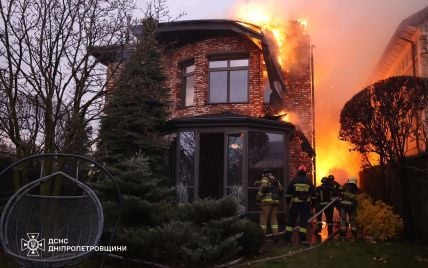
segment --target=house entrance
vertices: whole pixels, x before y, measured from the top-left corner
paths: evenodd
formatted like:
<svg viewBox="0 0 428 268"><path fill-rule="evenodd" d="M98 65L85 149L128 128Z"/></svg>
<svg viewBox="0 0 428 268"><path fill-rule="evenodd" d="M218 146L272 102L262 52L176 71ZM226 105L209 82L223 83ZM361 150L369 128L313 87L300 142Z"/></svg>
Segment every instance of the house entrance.
<svg viewBox="0 0 428 268"><path fill-rule="evenodd" d="M218 199L223 196L224 172L224 133L200 133L200 144L199 167L199 198L207 198Z"/></svg>

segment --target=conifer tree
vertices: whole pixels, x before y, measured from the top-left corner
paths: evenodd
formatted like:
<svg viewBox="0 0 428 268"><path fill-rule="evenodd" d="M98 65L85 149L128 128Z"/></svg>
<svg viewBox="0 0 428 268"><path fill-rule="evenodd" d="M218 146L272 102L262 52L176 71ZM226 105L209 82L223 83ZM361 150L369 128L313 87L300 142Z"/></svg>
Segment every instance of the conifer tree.
<svg viewBox="0 0 428 268"><path fill-rule="evenodd" d="M136 256L141 242L141 234L149 228L159 225L166 220L166 214L172 206L167 201L173 198L173 190L171 181L165 177L167 146L160 134L167 120L167 95L168 89L164 86L165 78L161 66L161 52L155 36L157 20L150 16L142 20L142 33L139 37L128 60L124 64L119 79L110 93L101 122L98 157L116 177L122 193L122 219L116 234L116 242L128 246L128 254ZM106 215L107 225L111 225L116 213L115 204L115 189L110 181L98 180L95 186L102 197L104 211Z"/></svg>
<svg viewBox="0 0 428 268"><path fill-rule="evenodd" d="M139 37L134 50L130 58L125 64L116 86L111 91L104 111L105 115L101 119L99 150L103 161L110 166L121 169L119 161L134 156L137 152L149 156L149 162L153 174L160 174L164 168L167 146L160 135L160 131L164 127L167 117L167 94L168 90L164 84L166 78L162 71L161 64L161 53L155 35L157 20L151 16L142 20L142 33Z"/></svg>

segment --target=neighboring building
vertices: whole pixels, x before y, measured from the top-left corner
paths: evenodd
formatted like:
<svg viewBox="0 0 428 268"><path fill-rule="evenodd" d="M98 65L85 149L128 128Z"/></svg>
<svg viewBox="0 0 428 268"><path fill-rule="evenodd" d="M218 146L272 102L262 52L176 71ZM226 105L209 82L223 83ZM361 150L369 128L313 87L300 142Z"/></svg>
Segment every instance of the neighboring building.
<svg viewBox="0 0 428 268"><path fill-rule="evenodd" d="M405 19L400 23L389 42L382 56L369 79L369 83L371 84L377 81L386 79L393 76L407 76L428 77L428 7L419 11ZM410 155L419 153L427 150L426 141L423 137L419 137L415 141L408 144L407 152ZM423 115L425 133L428 133L428 108Z"/></svg>
<svg viewBox="0 0 428 268"><path fill-rule="evenodd" d="M313 118L310 67L310 46L309 39L297 22L290 22L290 28L293 32L293 38L299 42L295 52L298 59L298 64L289 68L290 72L283 71L277 62L273 49L275 44L265 36L259 27L245 23L227 20L193 20L160 24L157 30L159 42L166 44L163 55L164 70L167 76L167 84L171 90L169 102L170 103L169 138L171 142L170 161L174 167L173 175L178 183L186 187L189 199L202 198L219 198L227 194L241 192L243 199L242 203L249 213L259 211L255 200L258 188L256 183L263 168L271 168L284 185L294 176L300 164L306 164L311 177L313 150L311 146L313 127ZM93 54L109 66L114 66L118 59L100 50ZM298 116L298 125L283 121L279 115L284 112L292 112ZM135 33L141 31L137 26Z"/></svg>

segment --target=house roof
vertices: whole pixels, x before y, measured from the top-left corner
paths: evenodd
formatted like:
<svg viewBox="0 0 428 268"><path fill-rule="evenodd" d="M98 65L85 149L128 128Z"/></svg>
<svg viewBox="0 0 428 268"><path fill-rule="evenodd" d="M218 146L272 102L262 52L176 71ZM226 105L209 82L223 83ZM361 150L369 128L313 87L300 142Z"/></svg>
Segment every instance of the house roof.
<svg viewBox="0 0 428 268"><path fill-rule="evenodd" d="M189 43L196 42L208 38L224 36L234 36L238 35L249 40L261 49L267 70L270 85L272 92L270 106L272 110L277 112L283 109L283 102L281 96L287 89L281 68L271 48L274 44L274 41L265 36L261 28L253 24L232 20L186 20L184 21L179 21L159 23L157 29L157 36L167 47L179 47ZM99 47L91 48L91 54L106 65L111 62L115 62L131 56L132 46L109 46L107 47ZM137 25L132 28L133 34L138 37L142 34L142 25Z"/></svg>
<svg viewBox="0 0 428 268"><path fill-rule="evenodd" d="M428 6L403 20L398 26L391 38L379 61L376 66L374 71L370 77L369 82L372 83L384 78L386 74L405 47L409 45L409 41L405 40L411 40L414 35L418 30L418 26L425 22L428 18Z"/></svg>

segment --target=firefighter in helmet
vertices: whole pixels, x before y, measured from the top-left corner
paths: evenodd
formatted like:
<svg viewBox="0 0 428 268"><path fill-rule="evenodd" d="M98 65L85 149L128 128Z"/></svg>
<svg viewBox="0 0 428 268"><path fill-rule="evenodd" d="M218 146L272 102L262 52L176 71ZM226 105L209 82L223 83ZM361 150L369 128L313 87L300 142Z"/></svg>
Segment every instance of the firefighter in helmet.
<svg viewBox="0 0 428 268"><path fill-rule="evenodd" d="M332 197L338 197L340 193L340 189L341 185L336 181L334 175L329 175L327 178L327 183L331 186L333 190L333 194Z"/></svg>
<svg viewBox="0 0 428 268"><path fill-rule="evenodd" d="M264 233L266 233L268 221L270 223L273 237L278 234L278 224L277 215L280 197L281 193L283 192L283 188L281 184L277 178L273 175L270 169L263 169L261 176L260 185L256 200L261 203L260 222L260 226Z"/></svg>
<svg viewBox="0 0 428 268"><path fill-rule="evenodd" d="M315 209L317 213L324 209L323 213L320 213L317 217L317 225L316 234L321 232L322 226L322 214L324 213L326 220L328 228L328 233L330 236L333 232L333 218L334 206L331 205L325 209L323 208L327 205L332 201L334 194L334 185L328 182L328 178L324 176L321 180L321 185L316 188L316 192L317 200Z"/></svg>
<svg viewBox="0 0 428 268"><path fill-rule="evenodd" d="M307 245L308 243L306 239L307 233L307 222L310 216L312 206L316 199L315 189L311 181L307 176L307 170L305 166L301 165L298 169L297 177L293 178L289 184L287 188L286 195L286 200L288 208L288 217L286 225L285 239L286 243L290 243L291 237L298 218L299 218L299 240L302 245Z"/></svg>
<svg viewBox="0 0 428 268"><path fill-rule="evenodd" d="M357 234L356 221L356 210L358 203L356 199L357 195L361 193L361 192L357 185L357 177L350 177L347 182L340 189L340 194L341 198L340 203L340 235L342 240L345 240L348 226L348 220L351 227L351 230L353 237L352 239L355 239Z"/></svg>

